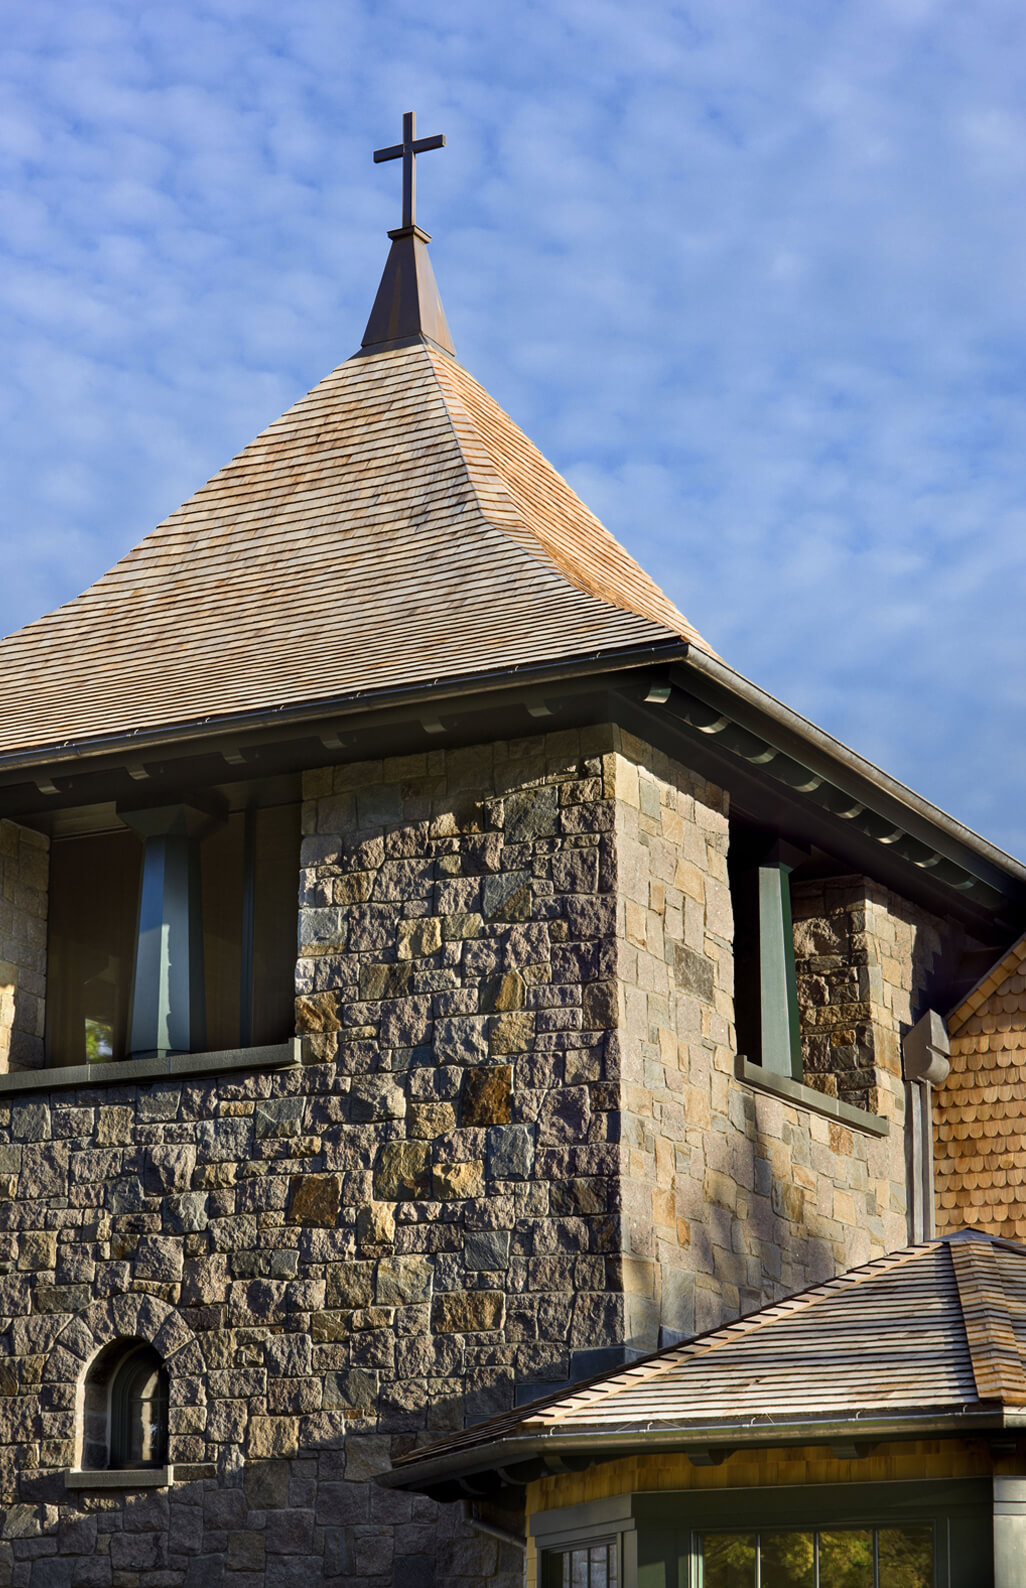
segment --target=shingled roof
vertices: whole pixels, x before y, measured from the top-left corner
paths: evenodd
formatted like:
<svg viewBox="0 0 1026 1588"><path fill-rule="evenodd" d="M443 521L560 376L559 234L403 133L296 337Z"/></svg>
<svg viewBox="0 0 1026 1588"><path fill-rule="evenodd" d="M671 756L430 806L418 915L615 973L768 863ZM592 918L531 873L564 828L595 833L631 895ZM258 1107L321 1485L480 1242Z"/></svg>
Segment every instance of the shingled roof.
<svg viewBox="0 0 1026 1588"><path fill-rule="evenodd" d="M799 1438L884 1437L889 1430L941 1429L977 1417L991 1427L1026 1404L1026 1246L969 1232L909 1247L619 1370L471 1428L398 1460L385 1482L408 1488L427 1487L450 1475L505 1467L547 1450L592 1451L597 1457L654 1444L683 1448L751 1440L765 1444Z"/></svg>
<svg viewBox="0 0 1026 1588"><path fill-rule="evenodd" d="M0 758L38 748L99 740L319 701L702 639L478 383L429 336L371 346L333 371L79 597L0 642Z"/></svg>

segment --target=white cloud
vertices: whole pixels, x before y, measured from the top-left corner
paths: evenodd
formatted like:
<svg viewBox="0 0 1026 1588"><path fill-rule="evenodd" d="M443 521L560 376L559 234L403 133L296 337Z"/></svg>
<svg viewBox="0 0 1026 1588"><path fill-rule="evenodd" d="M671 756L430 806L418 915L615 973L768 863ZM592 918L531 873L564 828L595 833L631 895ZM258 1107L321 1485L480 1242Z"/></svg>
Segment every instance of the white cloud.
<svg viewBox="0 0 1026 1588"><path fill-rule="evenodd" d="M459 353L732 663L1000 841L1026 850L1021 794L1024 734L1026 225L1020 199L1026 156L1026 16L1017 0L855 0L844 7L737 0L519 3L502 9L446 0L428 10L408 0L181 0L175 7L139 6L132 0L39 0L10 10L0 72L0 168L4 188L0 321L5 340L3 540L19 550L0 596L0 628L11 628L77 592L318 377L358 345L398 206L396 169L371 165L371 149L398 136L400 111L416 107L423 132L446 131L449 147L420 164L421 211Z"/></svg>

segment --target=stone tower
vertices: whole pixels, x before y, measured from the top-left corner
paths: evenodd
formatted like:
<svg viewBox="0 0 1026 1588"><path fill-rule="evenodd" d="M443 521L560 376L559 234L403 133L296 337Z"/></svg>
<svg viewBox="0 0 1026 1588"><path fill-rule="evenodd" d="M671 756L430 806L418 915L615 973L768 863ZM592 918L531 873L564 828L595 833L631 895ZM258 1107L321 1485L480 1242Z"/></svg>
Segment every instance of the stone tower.
<svg viewBox="0 0 1026 1588"><path fill-rule="evenodd" d="M313 1582L372 1588L519 1582L515 1518L503 1523L379 1489L371 1481L399 1451L895 1247L930 1210L915 1200L900 1039L979 953L1010 942L1024 917L1026 874L730 671L455 358L419 228L397 232L363 345L80 597L0 644L0 1330L0 1588L308 1588Z"/></svg>

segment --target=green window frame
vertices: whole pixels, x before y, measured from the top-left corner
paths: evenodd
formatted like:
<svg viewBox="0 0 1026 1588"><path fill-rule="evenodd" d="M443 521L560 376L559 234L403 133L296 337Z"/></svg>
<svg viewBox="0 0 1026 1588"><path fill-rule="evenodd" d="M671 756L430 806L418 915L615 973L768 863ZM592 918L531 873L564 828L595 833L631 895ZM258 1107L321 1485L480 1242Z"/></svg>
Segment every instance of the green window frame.
<svg viewBox="0 0 1026 1588"><path fill-rule="evenodd" d="M591 1539L568 1543L557 1549L546 1550L542 1557L541 1588L621 1588L622 1580L619 1540L616 1536L597 1540Z"/></svg>
<svg viewBox="0 0 1026 1588"><path fill-rule="evenodd" d="M722 1529L697 1532L692 1537L692 1569L696 1588L935 1588L938 1551L936 1522L890 1522L760 1529L756 1531Z"/></svg>

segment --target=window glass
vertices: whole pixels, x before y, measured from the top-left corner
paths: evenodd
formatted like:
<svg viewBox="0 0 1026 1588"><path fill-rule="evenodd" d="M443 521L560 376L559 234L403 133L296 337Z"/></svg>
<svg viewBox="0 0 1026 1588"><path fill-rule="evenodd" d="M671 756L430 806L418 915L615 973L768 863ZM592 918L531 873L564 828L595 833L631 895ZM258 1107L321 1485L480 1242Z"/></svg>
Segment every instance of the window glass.
<svg viewBox="0 0 1026 1588"><path fill-rule="evenodd" d="M763 1535L761 1539L760 1588L816 1588L815 1575L815 1538L811 1532L784 1532Z"/></svg>
<svg viewBox="0 0 1026 1588"><path fill-rule="evenodd" d="M142 845L136 835L125 829L98 835L54 840L51 851L46 1016L46 1051L49 1065L63 1066L102 1062L125 1057L129 1003L141 869Z"/></svg>
<svg viewBox="0 0 1026 1588"><path fill-rule="evenodd" d="M757 1588L807 1588L934 1588L934 1533L931 1525L909 1527L847 1528L767 1531L761 1534L704 1534L698 1541L702 1588Z"/></svg>
<svg viewBox="0 0 1026 1588"><path fill-rule="evenodd" d="M753 1535L709 1535L703 1541L703 1588L756 1588L757 1556L757 1538Z"/></svg>
<svg viewBox="0 0 1026 1588"><path fill-rule="evenodd" d="M873 1535L871 1530L845 1529L820 1533L820 1577L819 1588L875 1588L873 1549Z"/></svg>
<svg viewBox="0 0 1026 1588"><path fill-rule="evenodd" d="M547 1588L618 1588L618 1547L608 1542L597 1545L583 1546L564 1551L554 1552L546 1556L544 1580Z"/></svg>
<svg viewBox="0 0 1026 1588"><path fill-rule="evenodd" d="M925 1527L881 1528L878 1535L879 1588L933 1588L933 1528Z"/></svg>

